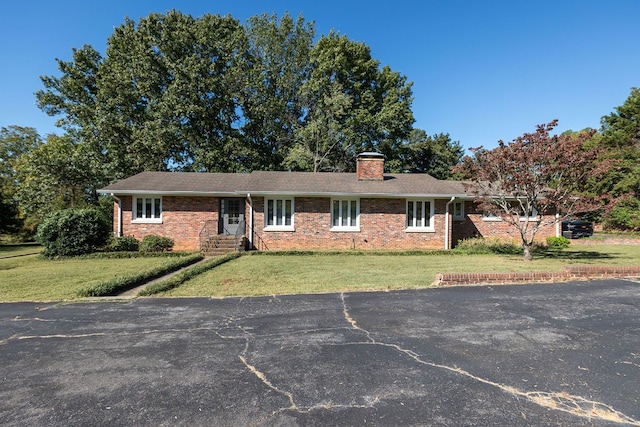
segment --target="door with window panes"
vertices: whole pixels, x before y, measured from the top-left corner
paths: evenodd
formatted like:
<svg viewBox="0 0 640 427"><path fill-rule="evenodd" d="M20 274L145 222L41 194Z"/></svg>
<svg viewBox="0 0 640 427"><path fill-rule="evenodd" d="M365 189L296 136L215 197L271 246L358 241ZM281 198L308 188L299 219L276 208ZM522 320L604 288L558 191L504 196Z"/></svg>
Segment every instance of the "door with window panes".
<svg viewBox="0 0 640 427"><path fill-rule="evenodd" d="M220 229L220 234L236 234L243 223L245 203L244 199L236 198L227 198L221 200L221 215L222 219ZM240 233L244 234L244 230L240 230Z"/></svg>

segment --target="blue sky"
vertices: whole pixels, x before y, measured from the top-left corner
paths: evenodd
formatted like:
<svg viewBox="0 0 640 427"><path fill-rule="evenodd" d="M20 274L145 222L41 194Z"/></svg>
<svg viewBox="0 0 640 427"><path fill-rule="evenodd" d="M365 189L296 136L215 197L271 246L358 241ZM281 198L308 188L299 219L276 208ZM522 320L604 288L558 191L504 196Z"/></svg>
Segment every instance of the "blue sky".
<svg viewBox="0 0 640 427"><path fill-rule="evenodd" d="M151 13L176 9L196 17L206 13L231 15L243 22L250 16L264 13L281 15L287 11L295 17L302 13L307 21L315 21L318 36L332 29L370 47L374 58L413 81L415 126L430 134L447 133L466 148L479 146L494 147L499 139L507 141L535 129L535 125L559 119L558 133L568 129L599 128L601 117L608 114L625 101L632 87L640 87L640 0L554 0L518 1L408 0L382 1L339 0L216 1L114 0L99 2L60 0L36 1L4 1L0 7L0 57L2 61L0 84L0 126L17 125L35 127L42 135L61 131L54 126L55 120L36 108L34 92L42 88L39 75L59 75L55 59L70 60L72 48L88 44L104 53L106 40L126 17L136 20Z"/></svg>

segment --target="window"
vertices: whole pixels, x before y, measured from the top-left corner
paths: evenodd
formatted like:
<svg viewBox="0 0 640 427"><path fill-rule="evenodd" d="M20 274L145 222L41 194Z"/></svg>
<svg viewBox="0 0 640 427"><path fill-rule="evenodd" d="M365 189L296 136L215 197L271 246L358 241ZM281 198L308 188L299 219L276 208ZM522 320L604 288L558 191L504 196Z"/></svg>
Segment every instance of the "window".
<svg viewBox="0 0 640 427"><path fill-rule="evenodd" d="M482 219L485 221L501 221L502 219L501 215L500 217L496 212L490 211L492 212L486 211L485 212L484 210Z"/></svg>
<svg viewBox="0 0 640 427"><path fill-rule="evenodd" d="M530 220L535 221L539 220L538 213L535 207L531 206L529 212L530 214L528 218ZM525 211L525 208L521 208L520 211L520 221L524 221L527 219Z"/></svg>
<svg viewBox="0 0 640 427"><path fill-rule="evenodd" d="M360 208L358 199L332 199L331 218L331 230L346 231L359 231L359 212Z"/></svg>
<svg viewBox="0 0 640 427"><path fill-rule="evenodd" d="M422 232L427 231L434 231L433 218L434 213L433 209L434 203L430 200L407 200L406 221L407 231L418 231Z"/></svg>
<svg viewBox="0 0 640 427"><path fill-rule="evenodd" d="M453 205L453 219L457 220L461 220L464 219L464 202L454 202Z"/></svg>
<svg viewBox="0 0 640 427"><path fill-rule="evenodd" d="M293 220L294 210L294 199L266 199L265 230L294 230Z"/></svg>
<svg viewBox="0 0 640 427"><path fill-rule="evenodd" d="M525 211L527 206L520 205L517 201L513 201L508 203L511 212L514 218L517 214L520 221L524 221L528 219ZM496 208L496 212L489 212L487 211L483 212L483 221L503 221L502 215L504 215L500 208ZM530 206L528 218L531 221L539 221L540 219L537 211L534 206Z"/></svg>
<svg viewBox="0 0 640 427"><path fill-rule="evenodd" d="M161 197L134 197L133 200L134 207L133 212L133 221L138 222L157 223L161 223L162 205L162 201Z"/></svg>

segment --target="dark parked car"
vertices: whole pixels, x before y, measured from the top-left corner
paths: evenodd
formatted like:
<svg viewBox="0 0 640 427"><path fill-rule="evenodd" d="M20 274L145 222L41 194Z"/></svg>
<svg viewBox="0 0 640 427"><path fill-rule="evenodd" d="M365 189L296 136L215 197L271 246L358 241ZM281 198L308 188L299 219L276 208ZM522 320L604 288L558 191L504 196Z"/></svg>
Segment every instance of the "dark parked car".
<svg viewBox="0 0 640 427"><path fill-rule="evenodd" d="M593 235L593 228L592 223L580 220L567 220L562 222L562 236L566 238L571 238L571 239L584 237L588 237Z"/></svg>

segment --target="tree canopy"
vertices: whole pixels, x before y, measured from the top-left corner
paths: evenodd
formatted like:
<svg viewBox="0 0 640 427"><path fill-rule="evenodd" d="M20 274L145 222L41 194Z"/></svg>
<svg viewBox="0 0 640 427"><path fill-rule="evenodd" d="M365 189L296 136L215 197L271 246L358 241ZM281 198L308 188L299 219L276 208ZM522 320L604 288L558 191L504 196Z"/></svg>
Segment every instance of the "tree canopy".
<svg viewBox="0 0 640 427"><path fill-rule="evenodd" d="M89 45L73 50L72 61L57 61L61 76L43 76L44 88L36 93L40 109L59 118L59 124L86 148L84 152L93 168L100 171L100 185L143 170L176 170L222 172L240 172L258 169L281 170L342 171L353 170L358 152L376 150L384 153L391 162L402 157L402 149L411 134L413 122L411 81L372 57L369 46L333 32L316 40L314 23L286 14L282 17L263 15L251 17L244 26L232 17L207 14L197 18L174 10L164 14L150 14L137 22L128 19L109 36L104 57Z"/></svg>
<svg viewBox="0 0 640 427"><path fill-rule="evenodd" d="M385 154L388 172L428 172L444 179L463 154L460 145L443 133L430 138L423 130L413 129L412 86L407 77L374 59L368 46L333 32L317 38L314 23L300 17L265 15L250 17L244 25L230 16L207 14L196 18L176 10L163 14L153 13L136 21L127 18L108 38L105 52L99 52L90 45L72 49L70 60L56 59L59 74L41 77L43 87L35 93L40 110L55 117L64 134L41 137L31 128L2 129L0 159L0 209L5 225L10 217L32 218L35 222L53 210L97 203L97 188L144 170L163 171L245 172L260 170L353 171L358 152L375 150Z"/></svg>
<svg viewBox="0 0 640 427"><path fill-rule="evenodd" d="M601 143L605 151L604 158L616 161L616 167L612 169L599 180L591 180L591 188L593 192L610 194L611 203L615 206L603 217L609 226L620 229L640 230L640 89L632 88L629 96L621 106L615 108L615 111L603 117L601 123Z"/></svg>

